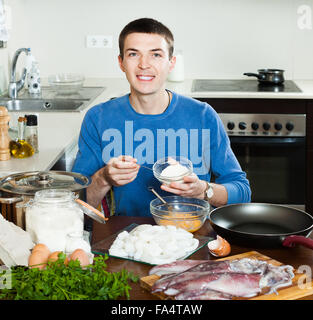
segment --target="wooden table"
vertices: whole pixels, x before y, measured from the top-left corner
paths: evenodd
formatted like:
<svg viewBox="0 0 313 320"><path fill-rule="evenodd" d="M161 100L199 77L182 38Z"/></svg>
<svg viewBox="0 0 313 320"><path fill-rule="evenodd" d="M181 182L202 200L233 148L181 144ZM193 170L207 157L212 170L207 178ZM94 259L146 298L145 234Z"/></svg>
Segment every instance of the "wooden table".
<svg viewBox="0 0 313 320"><path fill-rule="evenodd" d="M247 247L243 247L232 245L232 250L231 255L233 255L255 250L280 262L291 265L295 268L297 268L301 265L306 265L311 267L313 271L313 250L299 246L292 248L286 248L264 249L248 247L248 242ZM95 243L117 232L132 223L143 224L155 224L153 218L133 217L120 217L116 216L110 218L106 224L102 224L94 222L92 238L92 243ZM141 277L147 276L151 266L144 264L116 258L109 258L107 261L108 271L119 271L124 268ZM130 298L133 300L155 300L159 299L146 290L140 287L139 283L132 284L132 289L130 293ZM189 258L191 259L216 259L210 255L206 246L205 246ZM214 239L215 233L207 220L202 228L196 232L198 234L213 237ZM302 298L305 300L312 300L313 296ZM311 238L313 238L311 233Z"/></svg>

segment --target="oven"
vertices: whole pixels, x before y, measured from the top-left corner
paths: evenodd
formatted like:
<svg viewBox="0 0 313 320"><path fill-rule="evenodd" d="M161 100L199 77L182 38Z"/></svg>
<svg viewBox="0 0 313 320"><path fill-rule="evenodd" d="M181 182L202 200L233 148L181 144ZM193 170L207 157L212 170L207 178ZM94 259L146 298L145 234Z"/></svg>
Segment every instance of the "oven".
<svg viewBox="0 0 313 320"><path fill-rule="evenodd" d="M232 149L238 160L242 168L246 173L250 183L252 194L252 202L281 204L293 206L305 210L305 191L306 179L305 172L306 158L305 151L306 129L306 114L267 114L219 113L230 140Z"/></svg>

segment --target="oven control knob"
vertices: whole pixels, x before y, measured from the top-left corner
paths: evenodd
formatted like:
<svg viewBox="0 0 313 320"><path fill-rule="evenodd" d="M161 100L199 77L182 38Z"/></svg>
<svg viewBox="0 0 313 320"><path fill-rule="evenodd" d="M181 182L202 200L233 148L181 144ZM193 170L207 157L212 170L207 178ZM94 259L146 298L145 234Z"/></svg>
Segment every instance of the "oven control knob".
<svg viewBox="0 0 313 320"><path fill-rule="evenodd" d="M247 126L245 122L239 122L239 129L241 130L245 130Z"/></svg>
<svg viewBox="0 0 313 320"><path fill-rule="evenodd" d="M229 130L233 130L235 126L234 122L229 122L227 123L227 127Z"/></svg>
<svg viewBox="0 0 313 320"><path fill-rule="evenodd" d="M292 131L294 129L294 125L290 122L289 121L286 125L286 129L289 131Z"/></svg>
<svg viewBox="0 0 313 320"><path fill-rule="evenodd" d="M282 124L277 122L274 124L275 130L280 131L282 128Z"/></svg>
<svg viewBox="0 0 313 320"><path fill-rule="evenodd" d="M259 124L255 122L254 121L251 125L251 127L254 131L258 130L259 126Z"/></svg>
<svg viewBox="0 0 313 320"><path fill-rule="evenodd" d="M263 124L263 128L266 132L267 131L269 130L271 126L270 123L266 122L264 123Z"/></svg>

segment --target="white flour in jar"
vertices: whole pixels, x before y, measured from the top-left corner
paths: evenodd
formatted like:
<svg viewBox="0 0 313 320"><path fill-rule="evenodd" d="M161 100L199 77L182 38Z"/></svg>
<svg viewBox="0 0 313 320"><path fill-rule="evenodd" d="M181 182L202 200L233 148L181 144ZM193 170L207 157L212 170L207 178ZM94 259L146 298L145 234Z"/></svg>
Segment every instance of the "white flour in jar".
<svg viewBox="0 0 313 320"><path fill-rule="evenodd" d="M33 206L26 209L26 231L29 232L33 242L46 244L51 252L58 251L65 251L67 235L71 233L82 233L84 228L83 213L81 209L73 207L73 208L56 206L40 207Z"/></svg>

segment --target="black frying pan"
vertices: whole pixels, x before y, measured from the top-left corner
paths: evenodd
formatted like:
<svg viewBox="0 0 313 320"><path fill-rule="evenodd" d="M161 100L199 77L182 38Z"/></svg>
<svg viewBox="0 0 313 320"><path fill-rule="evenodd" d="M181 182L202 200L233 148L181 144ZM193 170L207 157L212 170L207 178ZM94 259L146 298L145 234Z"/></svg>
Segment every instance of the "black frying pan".
<svg viewBox="0 0 313 320"><path fill-rule="evenodd" d="M300 244L313 249L313 240L307 238L313 228L313 217L304 211L281 205L257 203L246 203L242 204L236 204L220 207L212 210L209 216L210 222L214 230L221 236L231 243L235 243L247 247L273 247L282 246L290 247L296 244Z"/></svg>

